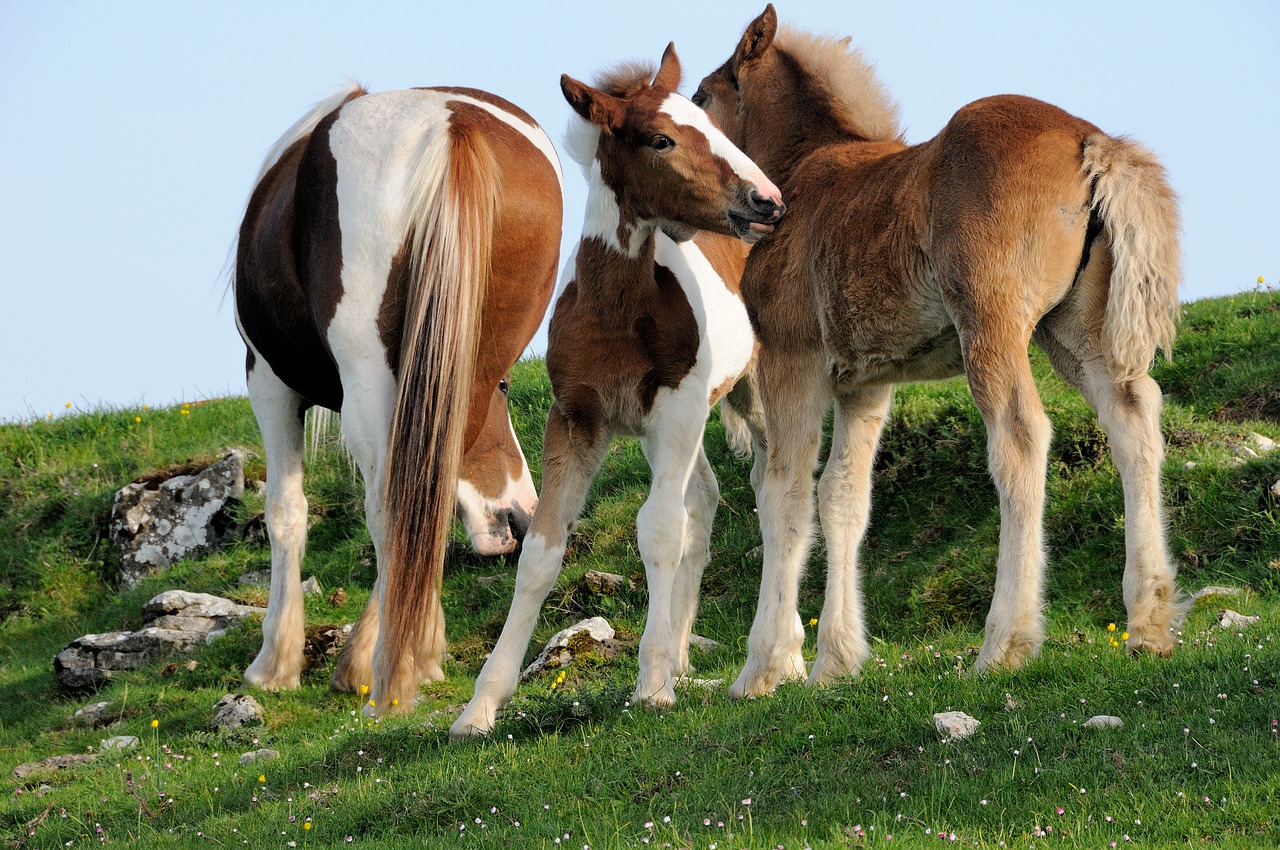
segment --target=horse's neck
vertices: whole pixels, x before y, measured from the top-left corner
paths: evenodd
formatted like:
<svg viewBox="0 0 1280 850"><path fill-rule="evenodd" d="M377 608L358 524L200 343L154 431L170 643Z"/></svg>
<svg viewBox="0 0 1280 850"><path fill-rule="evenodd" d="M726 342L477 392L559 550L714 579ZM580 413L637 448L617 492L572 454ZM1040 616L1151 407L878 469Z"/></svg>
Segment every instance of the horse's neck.
<svg viewBox="0 0 1280 850"><path fill-rule="evenodd" d="M865 142L865 138L849 130L827 96L816 96L811 93L788 92L785 97L779 96L778 90L771 90L756 103L749 103L745 110L746 122L739 146L779 188L787 186L797 165L812 152L828 145Z"/></svg>
<svg viewBox="0 0 1280 850"><path fill-rule="evenodd" d="M574 277L579 299L597 303L602 310L626 312L649 297L657 285L654 272L655 234L652 229L633 256L595 234L585 234L577 246Z"/></svg>

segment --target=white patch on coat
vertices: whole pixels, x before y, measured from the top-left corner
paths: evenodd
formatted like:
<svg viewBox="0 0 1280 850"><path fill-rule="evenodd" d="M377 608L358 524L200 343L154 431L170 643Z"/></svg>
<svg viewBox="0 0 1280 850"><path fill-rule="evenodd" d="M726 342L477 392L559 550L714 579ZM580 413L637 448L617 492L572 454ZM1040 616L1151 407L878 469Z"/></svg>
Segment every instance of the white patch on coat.
<svg viewBox="0 0 1280 850"><path fill-rule="evenodd" d="M680 94L672 93L664 101L660 111L672 118L675 123L692 127L702 133L707 139L713 154L725 160L739 177L753 184L760 195L779 203L782 194L757 165L732 143L711 121L705 112Z"/></svg>

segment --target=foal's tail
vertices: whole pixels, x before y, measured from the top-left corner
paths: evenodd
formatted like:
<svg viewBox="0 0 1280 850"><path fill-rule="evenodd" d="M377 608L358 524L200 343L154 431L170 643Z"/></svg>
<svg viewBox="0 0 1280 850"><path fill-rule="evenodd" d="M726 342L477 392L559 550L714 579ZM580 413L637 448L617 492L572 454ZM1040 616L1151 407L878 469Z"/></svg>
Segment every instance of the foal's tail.
<svg viewBox="0 0 1280 850"><path fill-rule="evenodd" d="M391 427L384 495L386 571L375 685L380 711L389 710L395 698L407 710L424 673L437 672L444 646L443 618L440 614L440 587L471 394L482 309L489 275L498 186L496 158L479 131L453 124L427 141L409 186L411 268L401 349L396 405Z"/></svg>
<svg viewBox="0 0 1280 850"><path fill-rule="evenodd" d="M1096 134L1086 139L1083 146L1083 170L1093 189L1093 214L1100 219L1109 242L1113 266L1103 325L1103 346L1111 356L1113 379L1119 383L1147 373L1158 348L1170 357L1179 312L1178 287L1181 280L1180 220L1176 196L1168 182L1166 172L1153 153L1132 140Z"/></svg>

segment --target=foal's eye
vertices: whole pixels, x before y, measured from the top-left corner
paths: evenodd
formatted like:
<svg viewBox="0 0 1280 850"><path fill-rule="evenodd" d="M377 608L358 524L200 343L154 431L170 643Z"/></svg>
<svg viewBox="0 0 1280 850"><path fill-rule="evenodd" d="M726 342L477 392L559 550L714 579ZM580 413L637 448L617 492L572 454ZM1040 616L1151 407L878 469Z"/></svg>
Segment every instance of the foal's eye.
<svg viewBox="0 0 1280 850"><path fill-rule="evenodd" d="M500 380L498 386L499 391L505 395L509 393L508 392L509 386L507 380Z"/></svg>
<svg viewBox="0 0 1280 850"><path fill-rule="evenodd" d="M669 150L675 146L674 141L665 135L658 134L652 137L649 143L652 148L657 151L665 151Z"/></svg>

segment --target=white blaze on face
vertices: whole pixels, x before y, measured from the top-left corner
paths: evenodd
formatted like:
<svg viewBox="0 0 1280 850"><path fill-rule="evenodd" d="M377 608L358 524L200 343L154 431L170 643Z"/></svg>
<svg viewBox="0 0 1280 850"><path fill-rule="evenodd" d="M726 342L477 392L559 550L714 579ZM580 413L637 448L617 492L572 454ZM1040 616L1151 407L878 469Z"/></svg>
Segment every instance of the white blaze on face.
<svg viewBox="0 0 1280 850"><path fill-rule="evenodd" d="M697 129L707 138L713 154L725 160L739 177L753 184L760 195L776 204L782 204L781 193L756 164L732 143L711 121L705 112L680 94L672 93L664 101L660 111L670 117L675 123Z"/></svg>

